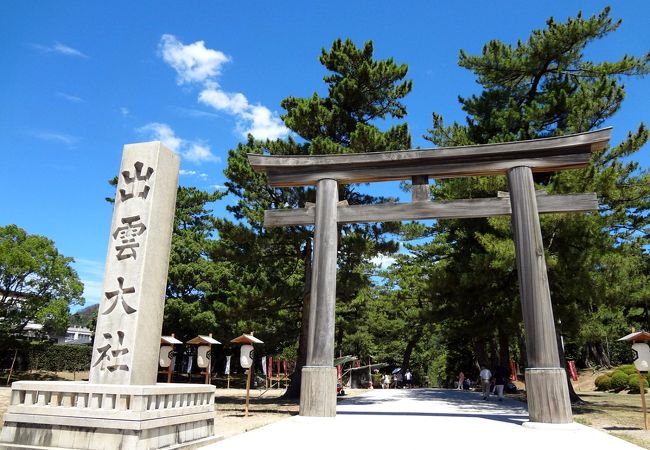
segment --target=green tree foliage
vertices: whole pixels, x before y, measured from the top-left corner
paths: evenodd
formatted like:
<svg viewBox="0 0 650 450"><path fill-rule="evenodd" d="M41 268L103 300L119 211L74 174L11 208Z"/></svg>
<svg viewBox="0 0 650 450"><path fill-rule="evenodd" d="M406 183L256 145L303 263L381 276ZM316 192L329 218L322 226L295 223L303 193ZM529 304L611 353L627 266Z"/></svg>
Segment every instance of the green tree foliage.
<svg viewBox="0 0 650 450"><path fill-rule="evenodd" d="M600 343L605 336L615 337L625 333L625 326L636 325L630 315L648 295L646 263L643 254L648 234L648 201L650 197L650 179L632 158L648 140L648 129L642 124L622 142L597 152L586 169L536 176L538 188L553 193L597 191L601 214L559 214L543 216L541 220L552 297L556 318L561 320L561 331L578 344L581 360L609 363ZM588 61L583 53L588 44L615 31L621 23L611 18L607 9L589 19L578 15L561 24L549 18L545 29L533 31L527 42L520 41L514 46L498 41L490 41L479 56L460 53L459 64L475 73L484 90L479 94L459 99L467 118L466 124L444 125L442 117L434 113L432 128L426 138L440 146L479 144L546 137L587 131L601 126L620 109L625 92L621 77L647 74L650 69L650 54L639 58L627 55L613 62ZM434 238L432 243L422 246L422 251L431 253L447 243L448 285L456 286L446 299L449 315L446 336L450 344L464 343L462 352L487 363L506 359L510 348L521 348L521 327L513 247L508 218L439 221L428 231ZM507 188L504 177L473 177L438 182L432 190L437 199L489 197ZM468 326L472 329L470 338L461 339Z"/></svg>
<svg viewBox="0 0 650 450"><path fill-rule="evenodd" d="M217 322L210 296L222 284L224 274L219 267L210 260L209 255L215 245L215 237L217 221L209 207L210 203L216 202L223 197L222 193L216 192L211 194L192 187L178 187L170 259L163 330L165 334L174 333L180 340L188 340L199 334L207 334L217 329Z"/></svg>
<svg viewBox="0 0 650 450"><path fill-rule="evenodd" d="M83 305L83 286L76 272L71 266L73 259L60 254L51 240L39 235L31 235L16 225L8 225L0 228L0 339L5 339L22 331L29 321L38 321L45 324L52 330L66 329L68 321L68 306L75 304Z"/></svg>

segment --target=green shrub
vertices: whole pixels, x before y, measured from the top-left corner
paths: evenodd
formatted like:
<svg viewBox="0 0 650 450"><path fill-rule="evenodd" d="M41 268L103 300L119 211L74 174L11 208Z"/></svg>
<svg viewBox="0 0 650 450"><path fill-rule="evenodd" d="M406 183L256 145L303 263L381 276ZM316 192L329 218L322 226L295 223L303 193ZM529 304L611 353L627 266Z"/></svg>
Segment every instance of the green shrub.
<svg viewBox="0 0 650 450"><path fill-rule="evenodd" d="M604 374L599 376L598 376L595 381L595 385L598 391L607 391L611 389L612 389L611 384L611 378L608 374Z"/></svg>
<svg viewBox="0 0 650 450"><path fill-rule="evenodd" d="M631 364L626 364L628 365L622 365L616 368L615 370L619 371L623 371L624 373L628 375L637 374L635 366Z"/></svg>
<svg viewBox="0 0 650 450"><path fill-rule="evenodd" d="M30 345L29 354L29 368L33 370L60 371L82 371L89 370L92 356L92 347L83 345L59 344L37 342Z"/></svg>
<svg viewBox="0 0 650 450"><path fill-rule="evenodd" d="M628 387L628 375L621 371L616 370L611 376L611 389L618 392Z"/></svg>
<svg viewBox="0 0 650 450"><path fill-rule="evenodd" d="M629 375L628 379L629 393L633 394L637 394L640 393L639 383L639 379L638 374L634 373L636 374ZM647 389L649 385L647 380L644 376L643 380L644 388Z"/></svg>

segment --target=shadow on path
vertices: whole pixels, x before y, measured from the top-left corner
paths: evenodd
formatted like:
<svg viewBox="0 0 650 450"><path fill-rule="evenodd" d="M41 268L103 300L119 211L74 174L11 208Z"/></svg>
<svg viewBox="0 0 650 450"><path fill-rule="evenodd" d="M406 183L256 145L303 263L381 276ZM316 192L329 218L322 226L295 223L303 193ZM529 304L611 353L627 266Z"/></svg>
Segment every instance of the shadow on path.
<svg viewBox="0 0 650 450"><path fill-rule="evenodd" d="M477 418L520 425L529 418L526 405L516 400L508 399L499 403L495 397L487 401L483 400L481 393L446 389L404 389L400 390L385 390L370 391L364 395L343 400L338 403L341 407L336 413L341 415L376 416L407 416L463 418ZM376 411L348 409L347 407L364 406L371 406L373 405L385 405L384 409ZM394 408L390 405L405 400L412 403L400 403L401 408ZM404 410L404 405L412 405Z"/></svg>
<svg viewBox="0 0 650 450"><path fill-rule="evenodd" d="M482 414L460 413L446 413L424 412L383 411L379 412L352 411L338 411L336 415L351 415L374 416L396 416L429 417L467 418L477 418L520 425L529 419L527 414L516 414L512 415L506 414Z"/></svg>

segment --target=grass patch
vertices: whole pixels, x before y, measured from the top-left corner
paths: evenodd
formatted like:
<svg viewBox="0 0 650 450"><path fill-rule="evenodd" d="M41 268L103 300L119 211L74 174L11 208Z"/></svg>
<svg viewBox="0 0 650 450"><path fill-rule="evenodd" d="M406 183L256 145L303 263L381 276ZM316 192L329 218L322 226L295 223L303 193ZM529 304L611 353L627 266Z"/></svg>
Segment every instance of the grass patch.
<svg viewBox="0 0 650 450"><path fill-rule="evenodd" d="M588 420L584 418L580 417L574 417L575 422L587 426L592 426L592 423Z"/></svg>
<svg viewBox="0 0 650 450"><path fill-rule="evenodd" d="M650 448L647 441L636 437L629 434L621 433L611 433L613 436L631 443L643 448Z"/></svg>
<svg viewBox="0 0 650 450"><path fill-rule="evenodd" d="M643 421L643 413L640 394L628 394L601 392L578 392L585 404L573 405L572 409L575 421L582 424L605 431L615 436L650 450L650 433L645 431Z"/></svg>

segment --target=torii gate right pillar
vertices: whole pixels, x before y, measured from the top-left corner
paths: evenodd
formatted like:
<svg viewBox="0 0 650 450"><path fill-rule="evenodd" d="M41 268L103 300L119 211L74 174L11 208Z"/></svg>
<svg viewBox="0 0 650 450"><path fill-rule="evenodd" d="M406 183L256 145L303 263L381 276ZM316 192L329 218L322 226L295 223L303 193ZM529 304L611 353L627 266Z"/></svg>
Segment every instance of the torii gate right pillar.
<svg viewBox="0 0 650 450"><path fill-rule="evenodd" d="M512 225L515 244L522 310L525 329L528 366L525 373L526 389L530 421L548 423L572 423L572 412L565 371L560 365L551 300L535 191L531 168L527 167L514 167L507 172L512 214Z"/></svg>

